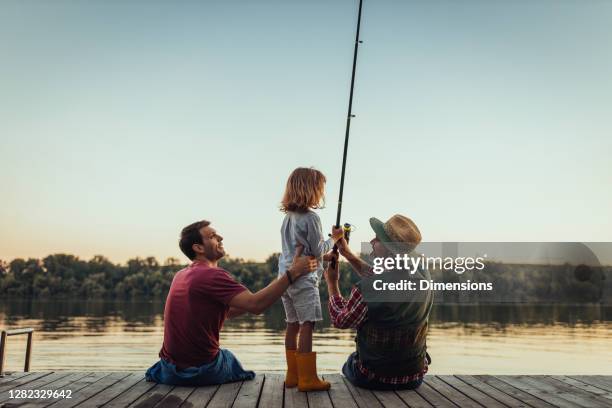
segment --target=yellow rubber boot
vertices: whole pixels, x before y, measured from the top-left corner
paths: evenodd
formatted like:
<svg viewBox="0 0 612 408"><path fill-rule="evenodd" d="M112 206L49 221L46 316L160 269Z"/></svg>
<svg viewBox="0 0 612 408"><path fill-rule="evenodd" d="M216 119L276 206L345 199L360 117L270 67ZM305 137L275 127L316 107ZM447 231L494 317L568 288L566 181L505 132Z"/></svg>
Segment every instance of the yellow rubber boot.
<svg viewBox="0 0 612 408"><path fill-rule="evenodd" d="M296 357L298 373L298 391L322 391L330 389L330 383L319 379L317 375L316 362L316 352L309 352L307 353L296 353Z"/></svg>
<svg viewBox="0 0 612 408"><path fill-rule="evenodd" d="M285 387L292 388L298 385L298 372L296 358L296 350L290 350L286 349L286 354L287 368L285 382Z"/></svg>

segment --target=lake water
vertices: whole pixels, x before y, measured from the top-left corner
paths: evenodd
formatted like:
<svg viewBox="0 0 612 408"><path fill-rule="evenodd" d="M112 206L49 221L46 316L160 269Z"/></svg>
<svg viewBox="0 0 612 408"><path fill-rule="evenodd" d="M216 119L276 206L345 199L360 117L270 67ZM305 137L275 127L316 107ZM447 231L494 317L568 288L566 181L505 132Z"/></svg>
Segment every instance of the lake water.
<svg viewBox="0 0 612 408"><path fill-rule="evenodd" d="M428 345L433 361L429 373L444 374L612 374L612 306L595 305L435 305L431 317ZM163 336L163 302L65 301L34 301L0 300L0 328L31 327L35 329L31 370L144 370L156 360ZM221 336L222 347L231 349L249 370L284 371L284 349L283 344L284 312L278 304L263 315L243 317L227 321ZM319 354L318 363L321 372L338 372L347 355L354 350L353 331L333 329L326 320L317 327L313 348ZM7 370L22 370L26 336L8 338Z"/></svg>

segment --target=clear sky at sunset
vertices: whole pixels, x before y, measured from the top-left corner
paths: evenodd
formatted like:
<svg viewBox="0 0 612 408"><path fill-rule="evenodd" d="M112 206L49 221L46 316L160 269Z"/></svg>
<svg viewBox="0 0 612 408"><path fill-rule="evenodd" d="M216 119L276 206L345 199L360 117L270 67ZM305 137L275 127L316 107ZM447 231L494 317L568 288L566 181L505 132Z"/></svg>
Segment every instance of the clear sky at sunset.
<svg viewBox="0 0 612 408"><path fill-rule="evenodd" d="M335 219L354 38L357 2L352 0L316 1L277 0L247 1L61 1L3 0L0 4L0 260L68 252L87 259L98 253L120 262L136 256L176 257L183 259L176 242L181 228L194 220L209 219L224 238L229 255L260 260L280 249L280 200L288 173L297 166L314 166L328 175L327 207L319 212L326 229ZM402 213L414 219L427 241L612 241L612 2L588 0L480 1L416 1L364 0L361 47L358 61L353 120L342 218L355 224L354 243L372 238L367 219Z"/></svg>

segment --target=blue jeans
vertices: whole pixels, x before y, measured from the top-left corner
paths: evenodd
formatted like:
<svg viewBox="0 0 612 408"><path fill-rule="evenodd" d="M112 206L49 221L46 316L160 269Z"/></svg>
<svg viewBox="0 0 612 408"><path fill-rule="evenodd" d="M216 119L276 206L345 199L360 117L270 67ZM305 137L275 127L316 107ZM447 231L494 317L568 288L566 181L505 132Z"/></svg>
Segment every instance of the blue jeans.
<svg viewBox="0 0 612 408"><path fill-rule="evenodd" d="M342 371L345 377L354 385L363 388L375 390L406 390L415 389L420 386L423 381L423 378L404 384L394 384L384 383L377 380L369 379L364 375L361 372L357 366L358 362L358 356L357 352L353 352L348 358L343 366Z"/></svg>
<svg viewBox="0 0 612 408"><path fill-rule="evenodd" d="M193 386L219 384L238 381L251 380L255 377L255 372L244 370L237 358L228 350L224 349L220 349L215 359L211 362L198 367L190 367L180 370L173 364L165 360L161 359L146 371L145 377L147 381L171 385Z"/></svg>

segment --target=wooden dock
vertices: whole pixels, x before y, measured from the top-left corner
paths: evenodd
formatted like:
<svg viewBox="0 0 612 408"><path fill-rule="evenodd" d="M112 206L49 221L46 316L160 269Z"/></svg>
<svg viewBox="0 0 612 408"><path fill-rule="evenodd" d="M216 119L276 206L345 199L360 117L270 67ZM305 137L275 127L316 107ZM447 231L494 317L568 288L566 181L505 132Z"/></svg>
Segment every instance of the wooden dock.
<svg viewBox="0 0 612 408"><path fill-rule="evenodd" d="M283 375L265 373L257 375L254 380L207 387L184 387L161 385L145 382L142 372L79 372L59 371L52 372L12 373L0 379L0 407L131 407L236 407L334 408L479 407L531 407L535 408L564 407L612 407L612 376L585 376L563 375L538 376L446 375L428 375L424 384L415 391L371 391L354 387L338 374L324 375L325 379L333 383L330 392L317 392L301 393L294 389L284 389ZM15 394L16 390L72 390L71 399L19 399L11 398L11 390Z"/></svg>

